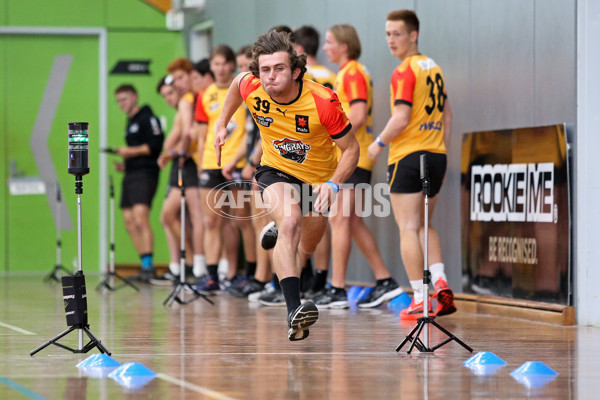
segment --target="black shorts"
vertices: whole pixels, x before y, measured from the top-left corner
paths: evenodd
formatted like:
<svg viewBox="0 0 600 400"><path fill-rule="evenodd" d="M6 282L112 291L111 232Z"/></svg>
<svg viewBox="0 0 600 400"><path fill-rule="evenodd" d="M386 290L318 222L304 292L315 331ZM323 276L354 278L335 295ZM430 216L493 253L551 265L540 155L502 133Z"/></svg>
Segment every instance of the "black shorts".
<svg viewBox="0 0 600 400"><path fill-rule="evenodd" d="M186 187L198 187L199 183L197 169L195 162L192 158L187 158L184 163L183 170L183 185ZM179 161L179 157L175 157L172 162L169 184L170 187L178 187L179 185L178 181Z"/></svg>
<svg viewBox="0 0 600 400"><path fill-rule="evenodd" d="M120 208L131 208L137 204L143 204L150 207L157 188L159 172L155 171L140 170L138 171L126 172L122 181L122 186Z"/></svg>
<svg viewBox="0 0 600 400"><path fill-rule="evenodd" d="M390 193L416 193L422 191L423 187L420 175L420 156L427 153L427 163L430 180L430 196L433 197L439 193L445 174L447 162L447 158L445 154L434 153L423 151L419 151L410 154L394 164L388 165L388 169L387 176L390 188Z"/></svg>
<svg viewBox="0 0 600 400"><path fill-rule="evenodd" d="M356 167L353 173L344 184L345 185L351 184L355 186L359 184L370 184L371 181L372 171L367 170L359 167Z"/></svg>
<svg viewBox="0 0 600 400"><path fill-rule="evenodd" d="M233 179L231 180L227 179L222 173L222 169L206 169L201 172L199 180L199 187L206 189L212 189L218 186L231 182L235 183L235 185L227 185L226 190L229 190L234 188L249 189L251 188L251 181L243 181L241 174L242 169L238 167L232 174Z"/></svg>
<svg viewBox="0 0 600 400"><path fill-rule="evenodd" d="M263 193L264 189L275 183L282 182L291 184L299 195L299 204L302 210L302 215L305 215L313 210L313 204L317 196L313 194L313 189L311 185L287 173L272 167L259 165L256 172L255 177L256 180L260 189L261 197L264 201Z"/></svg>

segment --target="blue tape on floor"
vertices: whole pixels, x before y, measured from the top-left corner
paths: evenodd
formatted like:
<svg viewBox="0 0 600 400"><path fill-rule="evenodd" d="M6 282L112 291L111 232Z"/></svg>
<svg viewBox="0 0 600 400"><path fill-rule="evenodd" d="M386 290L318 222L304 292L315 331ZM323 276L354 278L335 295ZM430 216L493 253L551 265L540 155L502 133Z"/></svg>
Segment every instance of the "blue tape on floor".
<svg viewBox="0 0 600 400"><path fill-rule="evenodd" d="M41 395L7 378L0 376L0 383L5 385L26 397L30 399L39 400L49 400Z"/></svg>

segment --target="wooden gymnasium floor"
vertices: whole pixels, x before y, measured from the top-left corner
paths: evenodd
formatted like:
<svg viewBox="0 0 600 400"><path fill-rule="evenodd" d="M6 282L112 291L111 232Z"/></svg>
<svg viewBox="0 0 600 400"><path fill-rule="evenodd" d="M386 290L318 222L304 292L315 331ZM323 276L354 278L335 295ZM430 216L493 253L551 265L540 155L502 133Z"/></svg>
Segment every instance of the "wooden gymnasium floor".
<svg viewBox="0 0 600 400"><path fill-rule="evenodd" d="M464 312L436 319L442 325L473 348L474 352L490 351L509 363L492 376L479 376L461 364L472 355L453 341L430 354L396 352L395 348L413 327L415 323L401 323L385 306L371 310L323 310L307 341L288 342L285 309L264 307L224 294L214 297L215 305L199 300L188 305L166 308L161 305L171 289L141 286L141 294L127 288L99 295L94 289L100 278L87 276L90 329L112 353L112 357L120 363L138 362L158 373L158 377L137 390L124 388L110 378L88 378L76 368L76 363L99 351L95 349L84 355L73 354L55 346L48 347L31 358L29 352L66 329L60 285L42 283L41 277L3 277L0 282L0 399L146 399L483 399L515 399L532 397L547 399L600 399L600 328L563 326ZM555 379L539 388L519 383L509 373L527 361L541 361L559 373ZM61 342L77 348L77 333L71 333ZM446 338L432 328L431 345Z"/></svg>

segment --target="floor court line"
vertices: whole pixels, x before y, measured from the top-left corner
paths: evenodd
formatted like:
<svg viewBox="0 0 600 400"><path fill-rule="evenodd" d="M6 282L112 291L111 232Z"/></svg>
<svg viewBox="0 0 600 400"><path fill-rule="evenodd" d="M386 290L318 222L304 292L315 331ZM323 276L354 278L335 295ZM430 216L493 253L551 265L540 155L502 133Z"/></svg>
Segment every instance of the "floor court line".
<svg viewBox="0 0 600 400"><path fill-rule="evenodd" d="M171 383L182 387L188 390L196 392L202 394L207 397L212 399L219 400L237 400L236 398L228 396L222 393L216 391L192 384L188 382L178 379L162 373L158 373L157 377Z"/></svg>
<svg viewBox="0 0 600 400"><path fill-rule="evenodd" d="M34 333L21 328L8 324L0 322L0 326L3 327L14 330L14 331L27 335L37 335Z"/></svg>
<svg viewBox="0 0 600 400"><path fill-rule="evenodd" d="M217 352L195 353L137 353L133 354L121 353L118 355L123 357L132 356L214 356L237 355L245 355L249 356L264 355L383 355L396 354L395 348L390 347L391 351L379 352L264 352L260 353L242 352Z"/></svg>
<svg viewBox="0 0 600 400"><path fill-rule="evenodd" d="M48 400L45 397L5 377L0 376L0 382L10 388L24 396L30 399L37 400Z"/></svg>

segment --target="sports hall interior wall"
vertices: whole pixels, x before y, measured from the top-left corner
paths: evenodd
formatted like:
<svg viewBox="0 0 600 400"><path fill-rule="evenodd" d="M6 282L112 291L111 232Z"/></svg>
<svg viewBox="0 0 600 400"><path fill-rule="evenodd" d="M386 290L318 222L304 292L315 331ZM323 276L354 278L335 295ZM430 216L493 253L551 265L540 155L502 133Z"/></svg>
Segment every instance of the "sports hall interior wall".
<svg viewBox="0 0 600 400"><path fill-rule="evenodd" d="M572 149L576 152L574 128L576 119L576 3L564 0L453 0L383 0L375 2L359 0L307 0L299 2L268 0L237 1L233 0L208 0L205 12L197 21L213 20L212 32L213 44L226 43L235 48L248 44L271 27L282 23L296 28L308 23L320 31L322 43L327 28L333 24L350 23L357 29L362 45L362 54L359 61L366 65L373 79L374 91L373 121L375 133L380 132L390 115L389 90L391 72L399 61L390 55L385 40L384 28L387 12L402 8L415 9L421 21L419 48L421 52L435 60L443 69L453 113L453 122L448 169L432 221L440 233L449 282L456 289L461 288L460 197L460 171L462 134L468 132L566 123L570 128L569 132ZM387 218L369 218L367 223L373 230L386 264L406 287L408 283L399 255L398 230L391 216ZM372 276L365 259L355 248L351 256L348 272L348 281L370 282ZM376 166L373 182L385 182L386 169L384 152ZM336 72L337 67L328 63L324 53L320 51L317 58ZM190 27L196 21L188 21Z"/></svg>
<svg viewBox="0 0 600 400"><path fill-rule="evenodd" d="M0 272L22 273L49 272L55 262L55 225L52 215L54 204L50 204L45 195L11 196L6 183L11 175L11 160L15 160L22 176L39 176L30 146L31 134L55 55L72 53L73 59L58 108L51 127L47 143L63 193L63 200L69 211L70 225L62 234L62 263L69 269L77 255L76 230L76 196L74 192L74 178L67 174L67 122L81 120L90 122L90 175L83 177L82 213L84 266L88 272L98 272L100 265L100 213L98 111L99 80L98 75L99 45L97 36L49 36L0 34L0 130L3 134L0 143L0 174L4 181L0 188ZM105 28L107 33L107 122L108 146L122 146L126 118L114 100L113 92L121 83L131 83L138 89L140 104L150 104L156 115L165 119L170 129L174 113L155 90L158 80L166 74L166 67L173 58L186 55L181 32L168 31L165 26L165 15L140 0L79 0L57 1L34 0L20 1L0 0L0 27ZM113 172L113 158L108 158L107 172L115 178L117 264L136 264L139 259L125 230L118 208L121 174ZM150 60L150 73L146 75L111 75L110 70L119 60ZM166 189L166 175L161 177L151 218L156 243L165 243L164 234L159 222L160 208ZM166 264L169 256L166 246L157 246L156 258Z"/></svg>
<svg viewBox="0 0 600 400"><path fill-rule="evenodd" d="M323 34L332 24L349 23L356 27L364 47L360 61L368 67L374 82L374 132L380 131L389 117L389 77L397 62L389 53L385 42L384 27L386 14L393 9L413 8L421 18L420 50L440 64L444 71L454 116L453 131L449 152L449 168L433 220L442 235L442 244L451 286L460 288L461 271L459 187L461 137L463 132L562 123L574 126L576 114L575 56L576 50L576 4L565 0L459 0L448 2L442 0L414 1L381 0L375 3L359 0L286 2L270 0L208 0L204 13L185 18L187 30L197 22L212 21L212 44L226 43L235 49L253 42L257 36L278 23L295 27L310 23ZM104 27L108 30L108 69L119 59L152 59L149 76L108 76L108 141L111 146L121 145L125 118L113 100L112 91L122 82L131 82L139 88L141 102L151 104L157 114L171 121L173 113L153 90L169 59L187 54L181 33L166 31L164 15L138 0L69 1L51 2L36 0L25 2L0 0L0 24L5 26ZM42 58L42 46L23 46L10 36L0 35L0 128L6 133L0 143L0 174L7 180L10 174L10 160L23 151L24 162L17 165L25 175L38 175L28 146L31 131L52 61L50 55ZM10 196L5 185L0 185L0 248L1 270L20 271L42 271L52 266L54 259L54 228L45 196ZM75 200L72 177L66 174L66 122L78 118L66 109L55 117L48 142L72 221L75 217ZM92 174L84 179L84 219L85 263L97 271L99 263L98 232L98 173L92 165ZM407 284L398 251L398 234L393 219L368 218L368 223L376 236L386 263L403 284ZM117 264L137 263L137 257L117 213ZM364 258L358 251L353 251L349 268L348 280L368 282L372 279ZM165 243L158 219L167 174L163 174L151 219L157 243ZM63 233L63 263L69 266L76 253L75 230ZM92 46L90 68L97 69L97 42L80 44L77 49ZM87 107L91 128L91 147L95 146L93 128L98 102ZM385 163L379 160L373 182L385 181ZM156 246L157 263L166 263L168 258L166 246ZM15 102L16 93L26 93L28 101ZM15 86L10 73L15 73L24 86ZM13 59L26 60L17 67L9 67ZM330 66L321 50L319 60ZM96 82L90 85L97 91L86 95L98 96ZM66 100L66 88L59 110ZM67 81L67 85L83 83Z"/></svg>

